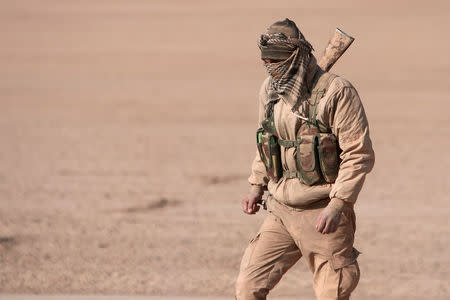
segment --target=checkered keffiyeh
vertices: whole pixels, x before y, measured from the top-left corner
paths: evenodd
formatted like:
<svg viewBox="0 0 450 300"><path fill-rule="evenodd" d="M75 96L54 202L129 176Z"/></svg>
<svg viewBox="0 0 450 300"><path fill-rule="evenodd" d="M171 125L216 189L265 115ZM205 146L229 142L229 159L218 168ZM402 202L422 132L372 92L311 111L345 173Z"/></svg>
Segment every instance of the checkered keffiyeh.
<svg viewBox="0 0 450 300"><path fill-rule="evenodd" d="M271 78L272 87L275 93L289 104L293 110L297 109L307 93L306 77L307 69L311 59L311 52L313 49L309 42L308 43L300 33L300 38L293 38L287 37L282 33L277 33L273 34L262 34L258 43L259 48L268 47L266 48L274 47L287 50L292 51L292 55L285 60L277 63L265 63L264 65Z"/></svg>

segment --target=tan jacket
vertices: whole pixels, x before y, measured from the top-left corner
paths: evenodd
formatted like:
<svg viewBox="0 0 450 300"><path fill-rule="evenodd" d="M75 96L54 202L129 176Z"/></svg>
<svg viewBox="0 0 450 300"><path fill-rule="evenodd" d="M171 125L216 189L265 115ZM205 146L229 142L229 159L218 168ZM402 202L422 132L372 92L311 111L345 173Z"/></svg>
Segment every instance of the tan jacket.
<svg viewBox="0 0 450 300"><path fill-rule="evenodd" d="M366 174L370 172L373 167L375 158L369 134L368 122L359 95L353 86L346 80L341 77L337 77L333 81L325 95L320 101L317 110L317 119L327 125L338 138L339 145L342 150L340 155L341 159L338 176L334 184L325 184L310 186L303 184L296 178L290 179L282 178L277 183L268 179L264 165L257 151L252 166L252 171L249 180L253 192L260 192L266 188L277 200L291 206L304 206L325 198L337 198L349 202L355 202L364 182ZM299 127L299 122L304 122L293 114L289 106L281 99L274 107L274 115L275 125L280 138L286 140L296 140L295 128ZM281 147L281 156L283 168L287 170L296 170L295 157L296 151L295 147L287 148ZM267 102L269 76L262 85L259 96L259 128L264 117L265 109Z"/></svg>

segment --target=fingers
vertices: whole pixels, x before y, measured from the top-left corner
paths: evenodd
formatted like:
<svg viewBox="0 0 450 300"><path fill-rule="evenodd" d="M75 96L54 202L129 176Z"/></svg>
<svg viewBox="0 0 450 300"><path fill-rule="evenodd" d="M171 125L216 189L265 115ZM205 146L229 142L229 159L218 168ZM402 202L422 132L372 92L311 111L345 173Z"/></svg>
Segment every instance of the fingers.
<svg viewBox="0 0 450 300"><path fill-rule="evenodd" d="M339 223L339 218L326 218L319 216L319 220L316 226L317 231L323 234L327 234L332 233L336 231Z"/></svg>
<svg viewBox="0 0 450 300"><path fill-rule="evenodd" d="M317 231L323 234L332 233L336 231L338 226L339 220L339 218L332 218L328 216L325 216L321 213L317 219L316 228Z"/></svg>
<svg viewBox="0 0 450 300"><path fill-rule="evenodd" d="M338 213L337 215L330 219L330 225L329 230L325 233L332 233L336 231L339 225L341 216L341 213Z"/></svg>
<svg viewBox="0 0 450 300"><path fill-rule="evenodd" d="M242 201L242 208L244 213L247 213L248 207L248 198L244 198Z"/></svg>
<svg viewBox="0 0 450 300"><path fill-rule="evenodd" d="M250 214L254 214L259 211L260 207L257 203L258 202L252 201L250 200L248 205L248 209L247 213Z"/></svg>
<svg viewBox="0 0 450 300"><path fill-rule="evenodd" d="M251 210L252 213L254 213L256 209L256 205L257 207L256 203L252 202L251 205L252 206L249 206Z"/></svg>
<svg viewBox="0 0 450 300"><path fill-rule="evenodd" d="M242 200L242 208L244 213L249 214L254 214L259 211L259 207L260 208L257 204L257 203L256 199L252 199L252 198L247 197Z"/></svg>
<svg viewBox="0 0 450 300"><path fill-rule="evenodd" d="M254 199L250 198L248 201L248 206L247 213L249 214L253 214L257 211L255 211L256 207L256 201L255 203Z"/></svg>
<svg viewBox="0 0 450 300"><path fill-rule="evenodd" d="M332 220L330 223L330 227L328 231L326 232L328 233L332 233L336 231L338 226L339 220L333 219Z"/></svg>
<svg viewBox="0 0 450 300"><path fill-rule="evenodd" d="M326 224L322 232L322 234L325 234L330 232L333 225L331 224L333 223L332 219L328 219L326 222Z"/></svg>
<svg viewBox="0 0 450 300"><path fill-rule="evenodd" d="M325 220L322 215L323 214L320 214L317 220L316 226L316 230L319 232L323 233L323 229L324 229L326 224Z"/></svg>

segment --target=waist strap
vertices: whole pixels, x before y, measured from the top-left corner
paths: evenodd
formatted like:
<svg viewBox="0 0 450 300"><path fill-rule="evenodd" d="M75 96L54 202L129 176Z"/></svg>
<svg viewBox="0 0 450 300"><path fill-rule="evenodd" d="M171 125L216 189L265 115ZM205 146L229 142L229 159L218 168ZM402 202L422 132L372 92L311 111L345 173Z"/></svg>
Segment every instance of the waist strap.
<svg viewBox="0 0 450 300"><path fill-rule="evenodd" d="M301 142L301 140L284 140L278 139L278 144L283 147L286 148L297 147Z"/></svg>
<svg viewBox="0 0 450 300"><path fill-rule="evenodd" d="M298 178L302 178L301 174L300 173L300 172L292 170L283 170L283 177L287 179Z"/></svg>

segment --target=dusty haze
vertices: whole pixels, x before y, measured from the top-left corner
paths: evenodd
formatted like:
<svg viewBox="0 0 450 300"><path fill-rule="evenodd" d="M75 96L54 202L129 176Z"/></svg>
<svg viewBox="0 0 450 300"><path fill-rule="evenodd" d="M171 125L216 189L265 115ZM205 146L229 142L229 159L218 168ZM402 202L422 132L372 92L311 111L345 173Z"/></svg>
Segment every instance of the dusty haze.
<svg viewBox="0 0 450 300"><path fill-rule="evenodd" d="M247 191L247 178L254 153L258 89L265 76L256 44L258 36L271 22L288 17L295 20L319 56L337 26L354 36L356 41L332 70L350 80L359 91L369 119L376 158L375 169L368 177L356 207L358 225L356 246L362 253L360 260L362 277L353 299L447 299L450 295L450 230L449 226L450 110L450 41L448 37L450 6L447 1L162 1L56 1L34 1L0 1L0 293L89 294L203 295L232 296L241 256L248 242L261 223L266 213L248 217L241 212L240 201ZM273 295L313 297L311 274L301 261L285 277L274 291Z"/></svg>

